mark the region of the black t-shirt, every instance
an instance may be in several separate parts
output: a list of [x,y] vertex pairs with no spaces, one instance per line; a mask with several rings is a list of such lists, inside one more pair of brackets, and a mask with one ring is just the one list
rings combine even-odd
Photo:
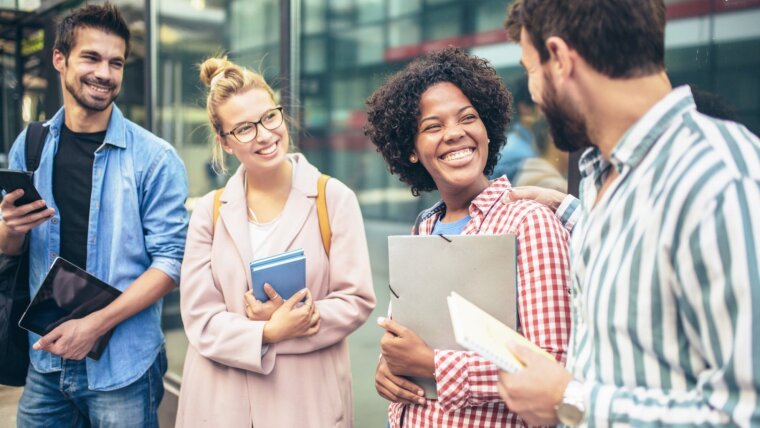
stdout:
[[61,134],[57,152],[54,159],[53,176],[53,195],[57,206],[60,219],[60,256],[83,269],[86,269],[87,253],[87,244],[90,202],[92,187],[92,175],[95,152],[105,139],[106,131],[91,133],[74,133],[64,125],[61,129]]

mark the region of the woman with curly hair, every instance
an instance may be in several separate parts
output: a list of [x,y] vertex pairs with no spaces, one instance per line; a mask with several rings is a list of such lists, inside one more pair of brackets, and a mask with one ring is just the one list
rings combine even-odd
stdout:
[[[186,356],[177,415],[177,427],[352,427],[352,389],[347,336],[367,320],[375,302],[363,222],[355,193],[336,179],[328,180],[323,192],[332,233],[328,244],[322,241],[317,203],[319,172],[303,155],[291,153],[287,120],[263,77],[223,58],[210,58],[201,65],[200,78],[209,88],[207,111],[215,139],[215,158],[223,169],[223,151],[238,158],[240,165],[221,193],[211,192],[197,201],[190,221],[181,275],[181,314],[189,344]],[[250,261],[300,248],[306,256],[305,288],[288,297],[279,295],[277,282],[264,287],[265,296],[251,294]]]
[[[569,235],[549,209],[533,201],[502,202],[502,197],[512,191],[506,176],[489,181],[487,175],[492,171],[505,140],[505,131],[510,119],[511,96],[490,64],[459,49],[447,48],[416,60],[390,78],[368,98],[368,121],[366,132],[384,158],[390,170],[411,187],[413,195],[438,189],[441,201],[419,214],[413,234],[515,234],[517,238],[518,322],[522,334],[563,362],[570,329],[570,314],[567,287],[569,268],[567,246]],[[379,324],[387,330],[381,341],[382,355],[376,371],[376,388],[380,395],[391,401],[389,419],[390,427],[472,427],[522,425],[520,418],[505,406],[498,394],[498,370],[492,363],[469,351],[431,349],[414,332],[392,320],[381,319]],[[425,399],[421,388],[408,380],[404,376],[433,378],[437,385],[437,400]]]

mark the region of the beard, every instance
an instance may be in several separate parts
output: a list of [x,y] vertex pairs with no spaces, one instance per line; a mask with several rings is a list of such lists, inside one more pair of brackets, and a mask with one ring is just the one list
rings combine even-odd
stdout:
[[560,100],[552,81],[545,73],[544,76],[544,85],[545,89],[542,95],[543,103],[541,109],[545,115],[554,144],[560,150],[566,152],[571,152],[592,146],[584,118],[575,110],[569,104],[566,99]]
[[[69,79],[65,79],[65,88],[68,91],[81,107],[91,111],[101,112],[106,110],[118,96],[119,92],[113,82],[99,79],[89,79],[81,78],[77,88]],[[85,85],[90,83],[109,88],[110,92],[102,95],[106,98],[100,99],[89,98],[85,93]]]

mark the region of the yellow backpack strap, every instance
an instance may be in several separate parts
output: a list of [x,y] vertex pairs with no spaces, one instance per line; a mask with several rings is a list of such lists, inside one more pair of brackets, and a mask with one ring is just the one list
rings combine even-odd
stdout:
[[214,191],[213,212],[213,217],[212,230],[214,229],[218,219],[221,206],[221,196],[225,188],[221,188]]
[[318,180],[317,187],[317,195],[316,199],[318,219],[319,223],[320,231],[324,249],[328,257],[330,253],[331,237],[331,230],[326,199],[326,186],[327,182],[330,178],[328,175],[322,174]]

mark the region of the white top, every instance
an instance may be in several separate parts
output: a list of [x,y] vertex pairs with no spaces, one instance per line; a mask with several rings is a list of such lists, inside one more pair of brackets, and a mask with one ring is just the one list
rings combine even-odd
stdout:
[[[278,216],[273,220],[267,223],[262,224],[254,223],[249,219],[248,223],[249,229],[249,236],[251,244],[252,253],[254,257],[254,260],[270,255],[271,251],[270,249],[271,245],[270,241],[268,239],[279,223],[282,216]],[[262,356],[265,355],[269,348],[269,344],[263,344],[261,352]]]
[[271,247],[268,240],[277,226],[280,222],[281,216],[279,216],[269,222],[261,224],[253,222],[249,219],[248,223],[249,229],[249,235],[253,257],[254,260],[271,255],[270,249]]
[[[281,212],[276,218],[269,222],[265,223],[257,223],[248,218],[249,236],[253,258],[255,260],[261,258],[266,257],[271,255],[271,243],[268,239],[281,221]],[[266,354],[269,348],[269,344],[263,344],[261,352],[262,356]],[[247,182],[244,174],[244,189],[247,189]],[[295,168],[293,168],[293,173],[295,172]]]
[[[260,223],[252,221],[249,214],[248,220],[249,228],[249,238],[251,243],[251,247],[254,260],[272,255],[270,250],[271,246],[267,241],[280,222],[282,211],[276,218],[266,223]],[[244,185],[244,193],[247,194],[247,182],[246,175],[243,175]],[[293,177],[295,174],[295,166],[293,166],[292,171]],[[288,160],[293,164],[293,160],[289,158]],[[252,209],[248,208],[249,212],[252,213]]]

